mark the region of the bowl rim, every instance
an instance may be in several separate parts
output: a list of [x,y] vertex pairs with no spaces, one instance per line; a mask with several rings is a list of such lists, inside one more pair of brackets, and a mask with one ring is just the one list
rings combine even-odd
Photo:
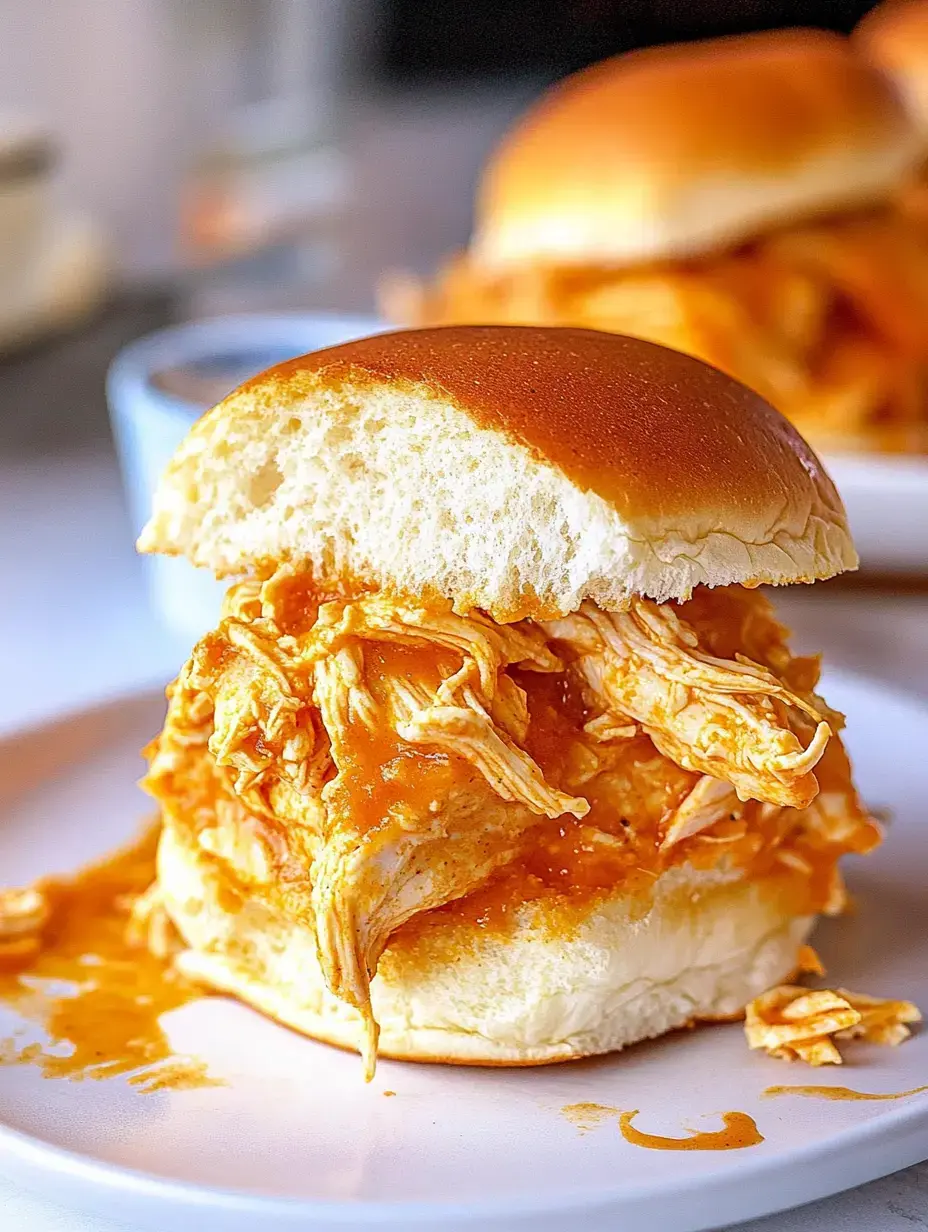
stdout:
[[[262,347],[292,348],[294,356],[336,343],[390,330],[391,324],[373,314],[326,312],[283,312],[226,315],[178,323],[142,336],[123,347],[110,363],[106,377],[106,397],[112,412],[125,413],[137,410],[142,405],[188,421],[203,413],[203,407],[161,390],[151,382],[153,374],[161,368],[206,359],[217,354],[218,350],[253,349]],[[314,346],[312,335],[313,330],[331,333],[331,337]]]

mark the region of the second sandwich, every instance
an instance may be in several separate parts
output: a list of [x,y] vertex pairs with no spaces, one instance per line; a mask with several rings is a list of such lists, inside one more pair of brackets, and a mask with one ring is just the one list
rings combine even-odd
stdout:
[[758,391],[793,421],[816,447],[834,450],[922,451],[928,448],[928,226],[895,207],[899,189],[923,157],[924,145],[890,84],[836,35],[797,30],[640,51],[601,63],[559,84],[519,121],[490,161],[478,194],[474,237],[467,252],[451,260],[432,288],[401,280],[384,283],[384,307],[402,324],[499,323],[586,326],[646,338],[705,359]]

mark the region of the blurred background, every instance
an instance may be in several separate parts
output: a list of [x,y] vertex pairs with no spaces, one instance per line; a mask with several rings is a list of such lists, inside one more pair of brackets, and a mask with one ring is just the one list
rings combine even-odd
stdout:
[[798,24],[849,31],[871,4],[833,1],[705,0],[695,6],[680,0],[533,0],[469,0],[201,0],[4,0],[0,13],[0,151],[28,141],[43,153],[34,173],[53,193],[57,210],[88,216],[110,260],[115,287],[164,287],[187,311],[242,306],[371,308],[373,282],[385,266],[398,265],[425,272],[468,237],[472,196],[482,162],[513,118],[552,81],[608,55],[653,44]]
[[[137,423],[125,406],[138,394],[136,365],[148,362],[144,351],[116,374],[115,426],[128,470],[128,504],[107,419],[104,377],[115,356],[132,340],[169,325],[234,313],[349,313],[343,334],[375,328],[375,285],[384,268],[403,268],[427,275],[469,236],[474,188],[487,155],[516,115],[553,80],[601,58],[636,47],[797,24],[850,32],[869,3],[754,0],[532,0],[195,0],[3,0],[0,4],[0,566],[8,594],[0,630],[0,663],[7,695],[0,722],[11,725],[91,695],[166,676],[178,664],[190,635],[147,595],[131,541],[142,511],[139,467],[158,464],[170,449],[170,430],[142,464],[134,454]],[[330,339],[309,324],[249,349],[212,337],[191,363],[185,334],[158,351],[157,387],[167,416],[219,398],[248,369]],[[874,632],[874,614],[895,603],[899,621],[921,625],[924,610],[898,586],[894,598],[863,593],[842,608],[844,637],[834,656],[861,668],[878,658],[888,674],[912,680],[905,642],[889,647]],[[789,602],[801,637],[821,641],[834,624],[828,587]],[[183,607],[199,583],[180,573],[174,599]]]

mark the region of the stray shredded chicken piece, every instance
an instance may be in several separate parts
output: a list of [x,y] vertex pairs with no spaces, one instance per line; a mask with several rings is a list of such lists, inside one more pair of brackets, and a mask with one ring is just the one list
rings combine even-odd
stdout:
[[50,916],[51,908],[46,894],[39,887],[0,889],[0,944],[20,940],[40,933],[47,923]]
[[911,1036],[909,1025],[922,1022],[922,1014],[912,1002],[901,1000],[883,999],[860,993],[851,992],[845,989],[837,989],[838,993],[860,1014],[860,1022],[843,1033],[840,1038],[852,1039],[861,1038],[866,1041],[888,1046],[897,1046]]
[[0,889],[0,967],[11,965],[15,967],[27,962],[41,950],[43,931],[50,917],[51,907],[46,894],[39,887]]
[[884,1045],[898,1045],[910,1036],[909,1024],[921,1022],[921,1014],[912,1002],[880,999],[843,990],[810,990],[794,985],[780,985],[750,1002],[746,1008],[745,1033],[750,1049],[764,1049],[771,1056],[787,1060],[799,1059],[813,1066],[844,1063],[836,1043],[859,1038]]

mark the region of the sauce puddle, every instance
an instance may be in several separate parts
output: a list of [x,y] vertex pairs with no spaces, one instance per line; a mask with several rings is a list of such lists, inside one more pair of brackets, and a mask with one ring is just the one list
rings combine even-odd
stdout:
[[203,989],[185,980],[166,962],[126,938],[133,903],[153,882],[159,827],[154,825],[137,841],[68,878],[46,878],[36,884],[50,908],[36,953],[0,952],[0,999],[25,1018],[42,1026],[48,1042],[21,1045],[16,1038],[0,1041],[0,1065],[35,1064],[45,1077],[78,1080],[124,1076],[142,1092],[224,1085],[208,1075],[204,1062],[174,1054],[159,1021],[161,1015],[207,995]]
[[621,1113],[619,1123],[620,1132],[627,1142],[647,1149],[671,1151],[712,1151],[741,1149],[760,1144],[764,1140],[753,1119],[745,1113],[733,1111],[722,1113],[724,1128],[715,1132],[688,1131],[688,1136],[684,1138],[666,1137],[643,1132],[633,1125],[634,1118],[639,1114],[639,1109]]
[[846,1101],[886,1101],[900,1099],[926,1092],[928,1092],[928,1086],[920,1086],[906,1091],[891,1093],[870,1093],[857,1091],[843,1086],[810,1086],[772,1086],[765,1089],[763,1094],[768,1097],[791,1095],[822,1098],[827,1100]]

